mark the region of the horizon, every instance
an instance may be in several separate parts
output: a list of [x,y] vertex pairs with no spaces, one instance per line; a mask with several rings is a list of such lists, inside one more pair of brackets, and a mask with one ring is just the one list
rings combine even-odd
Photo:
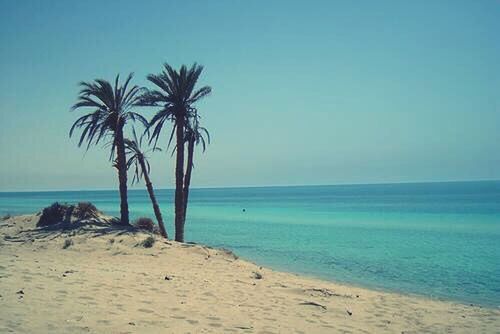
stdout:
[[[233,189],[269,188],[281,188],[304,187],[327,187],[360,186],[372,186],[395,185],[407,185],[430,184],[442,184],[465,183],[491,183],[500,182],[500,179],[480,179],[478,180],[457,180],[435,181],[419,181],[391,182],[369,183],[348,183],[326,184],[301,184],[279,185],[253,185],[229,186],[191,187],[190,190]],[[39,190],[0,190],[0,194],[5,193],[33,193],[56,192],[88,192],[111,191],[115,192],[119,189],[110,188],[102,189],[61,189]],[[147,191],[144,187],[136,186],[138,187],[129,187],[128,191]],[[157,191],[164,190],[175,191],[175,188],[156,188]]]
[[[151,87],[144,78],[147,74],[159,72],[165,60],[175,66],[197,62],[205,66],[200,85],[212,85],[213,93],[197,105],[204,126],[210,131],[212,142],[205,153],[196,155],[192,186],[198,188],[257,186],[364,184],[491,180],[500,179],[499,131],[500,117],[500,63],[500,47],[495,34],[500,31],[499,4],[495,0],[476,3],[462,1],[403,3],[388,1],[360,5],[343,2],[319,2],[314,5],[285,1],[238,3],[224,0],[216,3],[178,3],[174,6],[155,0],[138,5],[131,1],[101,3],[95,0],[73,4],[63,1],[52,1],[50,7],[39,1],[16,2],[1,0],[3,10],[0,14],[0,40],[6,47],[0,55],[0,118],[4,126],[0,134],[0,151],[4,158],[0,167],[0,191],[48,191],[52,189],[117,189],[116,174],[108,160],[108,151],[102,147],[78,148],[76,138],[68,138],[69,127],[83,111],[68,111],[77,98],[78,82],[102,78],[111,81],[117,73],[135,72],[134,84]],[[173,157],[164,152],[151,155],[151,180],[156,189],[174,188]],[[149,120],[155,112],[152,108],[139,108],[140,112]],[[170,124],[160,138],[159,146],[165,148]],[[162,13],[169,10],[172,20],[164,21]]]

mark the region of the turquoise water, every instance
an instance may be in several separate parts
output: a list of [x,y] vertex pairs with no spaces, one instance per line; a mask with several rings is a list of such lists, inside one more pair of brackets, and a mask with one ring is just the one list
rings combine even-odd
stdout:
[[[193,189],[189,207],[186,234],[188,240],[231,249],[242,257],[273,268],[374,288],[430,296],[438,298],[500,307],[500,181],[473,182],[328,186],[198,189]],[[56,201],[91,201],[106,213],[118,215],[118,194],[114,191],[80,191],[76,192],[48,192],[0,193],[0,214],[14,214],[31,213]],[[153,216],[146,191],[132,190],[129,198],[132,217]],[[160,189],[158,196],[163,211],[169,222],[169,232],[173,235],[172,216],[173,191]]]

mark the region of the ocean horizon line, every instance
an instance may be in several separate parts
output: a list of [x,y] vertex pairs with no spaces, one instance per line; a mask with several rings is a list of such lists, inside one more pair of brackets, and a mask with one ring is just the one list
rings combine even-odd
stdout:
[[[500,179],[482,179],[472,180],[458,180],[426,181],[410,181],[392,182],[346,183],[324,184],[294,184],[284,185],[280,184],[274,185],[249,185],[227,186],[206,186],[192,187],[193,190],[242,189],[283,188],[296,188],[319,187],[372,186],[397,185],[438,184],[471,183],[479,183],[500,182]],[[96,188],[94,189],[59,189],[37,190],[0,190],[0,194],[23,193],[49,193],[66,192],[83,192],[114,191],[118,191],[118,189],[112,188]],[[143,187],[129,187],[129,191],[142,191],[146,189]],[[166,190],[173,191],[176,189],[172,187],[173,188],[156,188],[156,190]]]

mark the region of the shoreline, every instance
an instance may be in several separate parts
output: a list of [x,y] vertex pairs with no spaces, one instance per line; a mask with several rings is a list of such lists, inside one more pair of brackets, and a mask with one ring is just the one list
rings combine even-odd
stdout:
[[[428,295],[416,292],[410,292],[402,290],[386,288],[378,286],[363,285],[362,283],[358,283],[343,281],[328,277],[319,275],[316,275],[304,272],[298,272],[285,268],[281,268],[271,265],[265,264],[262,266],[277,272],[281,272],[307,279],[329,282],[333,284],[348,287],[355,289],[363,289],[383,293],[393,294],[413,298],[420,298],[440,302],[464,305],[483,308],[500,310],[500,302],[499,300],[498,305],[468,301],[462,300],[463,299],[449,297]],[[253,264],[257,266],[261,266],[257,262],[242,256],[242,260]],[[200,243],[194,243],[198,245],[203,245],[215,249],[228,249],[224,247],[220,248]]]
[[[150,235],[143,232],[117,232],[103,233],[99,230],[42,231],[34,227],[36,216],[24,214],[0,222],[0,331],[72,333],[89,332],[126,332],[130,333],[185,332],[283,333],[380,332],[406,333],[429,332],[464,332],[493,333],[500,327],[500,309],[481,306],[472,306],[455,302],[436,300],[427,297],[375,290],[298,274],[273,270],[239,258],[230,251],[213,248],[197,244],[183,244],[158,238],[150,249],[139,245]],[[68,237],[72,240],[67,249],[63,248]]]

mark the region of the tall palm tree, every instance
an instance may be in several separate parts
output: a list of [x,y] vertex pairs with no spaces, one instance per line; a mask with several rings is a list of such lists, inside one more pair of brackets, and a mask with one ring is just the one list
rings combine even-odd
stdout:
[[184,224],[185,220],[184,209],[184,193],[183,189],[184,173],[184,130],[193,112],[193,105],[198,101],[209,94],[212,89],[208,86],[204,86],[198,89],[195,88],[203,67],[195,63],[189,69],[184,65],[177,71],[172,68],[169,64],[165,63],[164,68],[159,74],[152,74],[148,75],[147,79],[156,86],[154,90],[149,91],[144,94],[142,100],[142,104],[148,106],[160,106],[161,108],[155,115],[150,122],[150,127],[154,127],[150,141],[154,140],[156,145],[163,126],[167,120],[174,123],[169,142],[173,139],[174,132],[176,137],[176,161],[175,174],[176,178],[175,201],[175,241],[184,242]]
[[165,228],[161,213],[149,175],[150,171],[150,166],[146,154],[153,151],[161,151],[159,148],[155,147],[147,151],[141,150],[143,135],[139,140],[134,129],[132,139],[124,139],[126,151],[129,157],[127,163],[127,170],[134,165],[134,174],[132,182],[133,183],[139,182],[140,178],[144,178],[148,193],[151,200],[154,212],[159,226],[160,232],[163,237],[168,238],[167,232]]
[[117,75],[113,87],[107,80],[97,79],[92,82],[80,82],[81,89],[77,101],[73,106],[72,110],[83,108],[90,108],[94,110],[75,121],[70,130],[69,135],[71,137],[75,129],[83,129],[78,144],[79,148],[86,141],[88,150],[91,145],[96,145],[107,137],[111,137],[111,152],[110,159],[113,159],[115,150],[117,158],[114,164],[118,171],[120,202],[121,224],[129,225],[129,217],[127,197],[127,176],[126,157],[124,139],[124,126],[129,121],[139,121],[146,125],[148,124],[147,119],[136,113],[129,110],[137,104],[142,89],[135,85],[129,88],[129,84],[134,74],[130,74],[122,85],[119,84],[119,75]]
[[191,119],[186,128],[185,135],[185,140],[187,143],[187,150],[188,154],[187,161],[185,178],[184,183],[184,218],[186,218],[188,201],[192,170],[194,166],[194,155],[195,145],[201,144],[203,152],[205,152],[207,144],[210,144],[210,135],[207,129],[199,125],[199,117],[195,108],[194,115]]

